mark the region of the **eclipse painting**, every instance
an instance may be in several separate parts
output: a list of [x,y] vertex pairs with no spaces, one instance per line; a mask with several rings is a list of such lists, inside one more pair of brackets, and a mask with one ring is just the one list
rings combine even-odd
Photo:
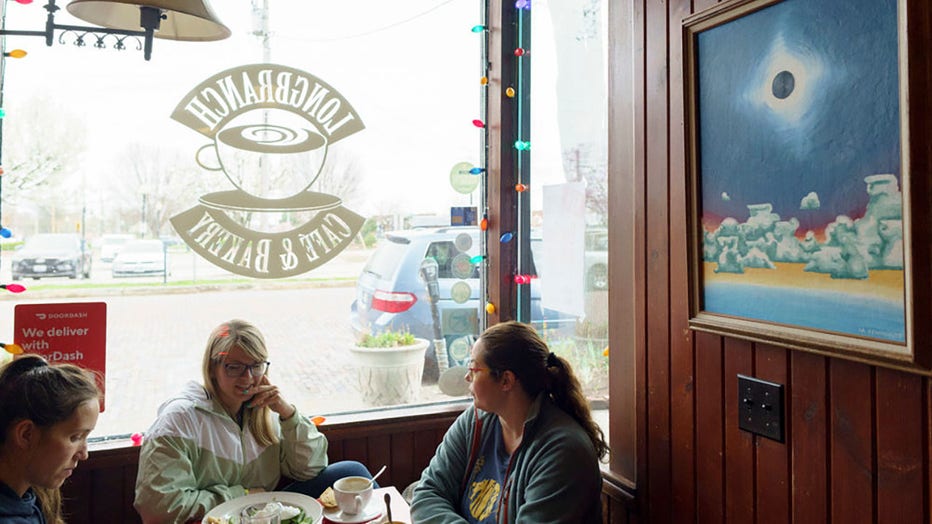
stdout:
[[896,0],[785,0],[695,34],[698,189],[702,231],[702,306],[703,311],[886,341],[905,342],[904,274],[901,119]]

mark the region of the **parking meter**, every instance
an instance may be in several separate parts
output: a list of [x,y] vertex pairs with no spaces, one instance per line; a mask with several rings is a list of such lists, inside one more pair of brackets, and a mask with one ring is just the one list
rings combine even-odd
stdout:
[[437,361],[438,369],[441,374],[448,369],[448,359],[446,347],[446,342],[443,336],[438,305],[439,298],[439,290],[438,275],[439,267],[437,261],[432,258],[425,258],[421,263],[419,269],[420,278],[425,282],[429,296],[434,338],[433,342],[435,354]]

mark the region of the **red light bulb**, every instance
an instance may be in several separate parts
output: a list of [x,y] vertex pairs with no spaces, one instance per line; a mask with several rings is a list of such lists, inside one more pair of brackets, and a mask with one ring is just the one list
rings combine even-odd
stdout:
[[514,54],[516,57],[520,57],[526,54],[527,51],[525,49],[521,48],[516,48],[514,52]]
[[528,185],[520,183],[519,183],[515,185],[515,190],[520,193],[525,191],[528,189]]
[[480,128],[484,128],[485,126],[484,122],[482,120],[478,119],[474,119],[472,122],[475,127]]

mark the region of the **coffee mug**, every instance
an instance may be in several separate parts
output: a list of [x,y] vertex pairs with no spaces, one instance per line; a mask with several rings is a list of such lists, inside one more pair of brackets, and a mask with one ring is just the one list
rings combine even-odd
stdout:
[[343,513],[349,515],[355,515],[362,512],[369,502],[373,490],[371,481],[367,478],[359,476],[352,476],[342,478],[336,481],[333,486],[335,498],[338,506]]

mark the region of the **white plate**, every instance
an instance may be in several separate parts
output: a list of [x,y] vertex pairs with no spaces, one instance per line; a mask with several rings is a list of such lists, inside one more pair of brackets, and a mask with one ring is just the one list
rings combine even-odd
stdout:
[[374,496],[369,502],[364,511],[354,515],[349,515],[343,514],[343,512],[336,508],[324,510],[323,515],[330,521],[337,524],[356,524],[367,523],[381,517],[382,513],[382,509],[384,505],[381,499],[377,500]]
[[321,521],[323,514],[323,507],[317,500],[304,494],[290,492],[276,491],[274,492],[266,492],[254,493],[237,498],[229,500],[215,507],[204,516],[203,520],[205,524],[208,517],[214,517],[223,520],[225,524],[233,517],[238,521],[241,510],[248,505],[259,503],[279,502],[304,509],[306,515],[310,517],[315,524]]

